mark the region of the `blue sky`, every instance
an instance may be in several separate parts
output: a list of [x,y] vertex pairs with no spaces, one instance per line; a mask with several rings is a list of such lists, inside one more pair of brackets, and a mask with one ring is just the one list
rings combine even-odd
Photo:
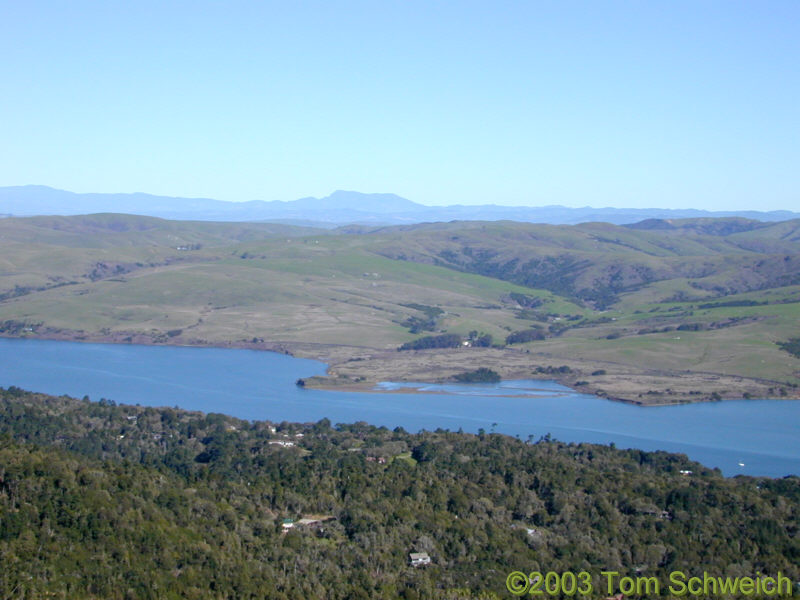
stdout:
[[290,200],[305,196],[324,196],[336,189],[395,193],[424,204],[479,204],[656,207],[724,209],[800,209],[800,2],[532,2],[369,1],[365,2],[112,2],[0,1],[0,185],[41,184],[81,192],[134,192],[240,200]]

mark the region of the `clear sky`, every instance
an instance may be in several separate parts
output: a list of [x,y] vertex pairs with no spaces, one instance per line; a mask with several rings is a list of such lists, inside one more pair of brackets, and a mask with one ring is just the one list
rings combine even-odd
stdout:
[[800,2],[738,1],[541,2],[370,0],[363,2],[259,2],[81,1],[0,0],[0,185],[42,184],[78,192],[134,192],[240,200],[290,200],[306,196],[324,196],[336,189],[395,193],[424,204],[479,204],[702,208],[711,209],[800,209]]

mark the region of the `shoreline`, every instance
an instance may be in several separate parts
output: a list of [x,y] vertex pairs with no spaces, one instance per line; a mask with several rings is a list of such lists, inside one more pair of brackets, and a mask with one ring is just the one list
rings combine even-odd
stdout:
[[[274,352],[298,358],[314,359],[326,364],[326,375],[302,378],[306,387],[319,390],[398,394],[398,390],[374,389],[380,382],[437,384],[454,383],[453,375],[484,365],[499,370],[503,380],[532,380],[553,381],[575,392],[617,402],[644,407],[668,406],[739,399],[798,400],[798,390],[790,388],[785,395],[777,396],[766,393],[782,383],[713,373],[653,371],[647,372],[624,365],[573,360],[506,348],[460,348],[447,351],[439,350],[402,351],[355,346],[291,341],[186,339],[161,333],[155,335],[131,332],[112,332],[94,333],[45,327],[24,335],[0,334],[3,338],[114,344],[256,350]],[[434,393],[407,386],[402,393]]]
[[[452,395],[413,389],[416,382],[401,383],[396,390],[376,390],[367,381],[353,387],[364,393],[364,400],[353,394],[329,394],[295,388],[295,381],[309,372],[324,374],[324,366],[316,362],[297,363],[288,357],[255,352],[235,353],[175,347],[172,351],[150,350],[146,347],[86,343],[82,346],[10,339],[1,344],[11,366],[21,359],[19,374],[7,369],[4,385],[38,393],[94,400],[108,398],[116,404],[138,405],[144,401],[142,409],[181,407],[185,410],[227,414],[246,421],[295,422],[314,423],[327,418],[330,422],[348,424],[363,422],[390,429],[402,427],[409,431],[442,428],[472,432],[497,427],[498,434],[522,437],[549,433],[565,443],[598,443],[644,451],[682,453],[708,465],[725,469],[728,475],[737,474],[736,461],[772,469],[776,460],[782,465],[787,461],[775,450],[766,453],[775,457],[767,461],[760,455],[769,437],[756,444],[742,441],[731,454],[726,436],[718,437],[718,450],[705,449],[706,426],[696,418],[704,414],[703,421],[718,418],[724,429],[732,425],[745,432],[754,418],[763,433],[766,421],[760,414],[778,416],[767,421],[778,425],[781,436],[792,435],[797,404],[769,401],[721,403],[713,407],[696,406],[660,411],[637,410],[568,391],[552,383],[529,381],[520,386],[542,396],[518,398],[519,384],[507,382],[500,393],[511,393],[514,397],[494,396],[491,388],[479,391],[458,386]],[[60,374],[62,366],[81,373],[76,385],[61,386],[62,377],[49,377],[50,365]],[[145,381],[145,387],[128,389],[127,378]],[[253,373],[262,373],[272,384],[250,381]],[[797,473],[796,461],[789,461],[784,473]],[[697,433],[689,440],[681,433],[686,426]],[[339,392],[353,386],[342,384]],[[104,379],[106,369],[113,379]],[[212,393],[204,400],[204,389]]]

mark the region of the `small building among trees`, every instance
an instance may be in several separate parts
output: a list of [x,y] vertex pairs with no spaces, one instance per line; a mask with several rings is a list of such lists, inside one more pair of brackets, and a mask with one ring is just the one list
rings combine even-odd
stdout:
[[431,561],[430,556],[425,552],[418,552],[414,553],[410,553],[409,557],[411,566],[418,567],[428,565],[432,562]]

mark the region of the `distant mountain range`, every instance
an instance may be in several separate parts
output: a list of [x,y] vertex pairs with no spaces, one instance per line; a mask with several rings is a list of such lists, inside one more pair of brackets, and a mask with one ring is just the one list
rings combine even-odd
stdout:
[[0,215],[26,216],[41,215],[71,215],[114,212],[152,216],[170,219],[212,221],[267,221],[328,227],[346,224],[389,225],[460,220],[510,220],[524,222],[558,224],[574,224],[586,222],[606,222],[620,225],[634,223],[647,219],[671,219],[709,217],[742,217],[764,221],[779,221],[800,217],[800,213],[789,211],[709,211],[690,209],[670,209],[650,208],[638,209],[549,206],[534,207],[487,205],[455,205],[439,207],[422,205],[393,194],[368,194],[351,191],[337,191],[324,198],[307,197],[292,201],[269,201],[229,202],[203,198],[164,197],[140,193],[129,194],[75,193],[42,186],[22,186],[0,187]]

